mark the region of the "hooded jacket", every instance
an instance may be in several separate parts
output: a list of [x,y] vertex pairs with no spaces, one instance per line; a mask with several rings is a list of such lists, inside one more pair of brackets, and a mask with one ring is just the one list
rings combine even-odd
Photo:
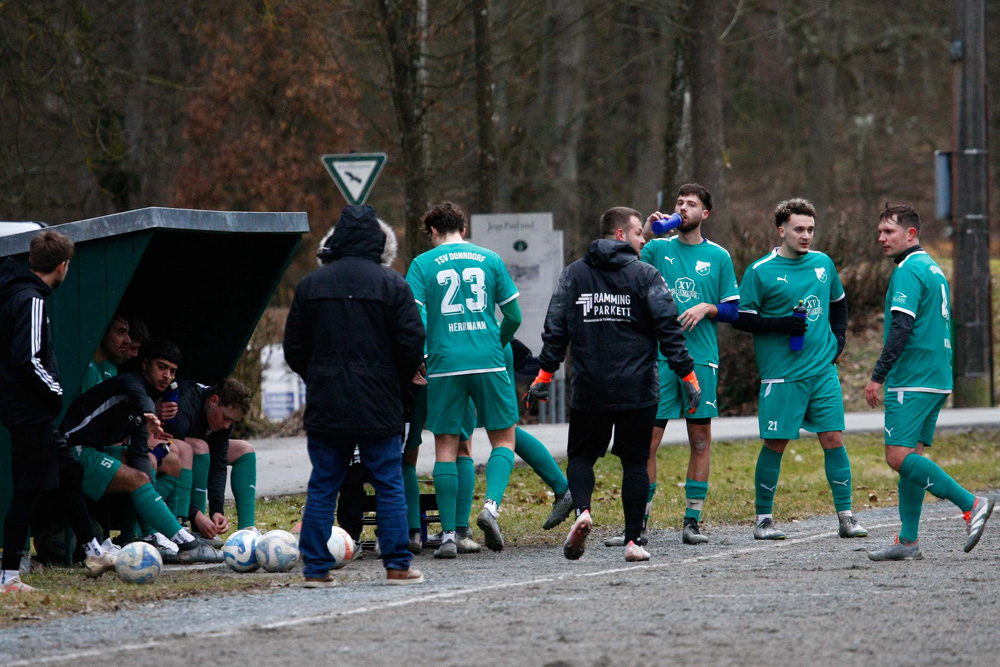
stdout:
[[59,382],[58,369],[52,343],[51,329],[45,300],[52,292],[51,288],[35,274],[15,260],[8,258],[0,263],[0,421],[7,427],[50,422],[61,412],[63,391]]
[[379,440],[403,434],[402,386],[408,385],[422,360],[425,334],[411,290],[399,273],[380,265],[385,238],[371,206],[348,206],[318,256],[326,264],[306,277],[297,287],[286,325],[284,341],[285,362],[307,383],[307,398],[304,425],[309,436]]
[[584,258],[569,265],[562,273],[549,305],[542,337],[543,349],[539,357],[542,369],[554,373],[564,360],[568,344],[572,346],[572,408],[577,410],[608,411],[633,410],[657,404],[659,399],[657,344],[665,356],[672,371],[682,378],[695,367],[687,351],[675,303],[661,275],[652,265],[642,262],[631,246],[621,241],[601,239],[591,242]]

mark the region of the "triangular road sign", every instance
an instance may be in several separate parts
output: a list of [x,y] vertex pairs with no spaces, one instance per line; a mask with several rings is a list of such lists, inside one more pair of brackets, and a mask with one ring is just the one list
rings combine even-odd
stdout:
[[386,153],[353,153],[349,154],[333,154],[321,156],[321,162],[333,179],[341,193],[350,205],[360,205],[365,202],[387,158]]

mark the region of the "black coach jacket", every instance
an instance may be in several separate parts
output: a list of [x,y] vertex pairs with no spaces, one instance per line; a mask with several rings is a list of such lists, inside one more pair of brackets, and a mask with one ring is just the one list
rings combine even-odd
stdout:
[[409,384],[423,357],[425,333],[414,298],[402,275],[379,264],[386,239],[370,206],[347,206],[321,257],[327,264],[305,277],[297,288],[287,321],[284,339],[285,362],[306,381],[307,395],[304,425],[310,436],[383,440],[404,433],[401,387]]
[[580,410],[631,410],[657,404],[659,399],[657,343],[667,359],[671,370],[682,378],[694,369],[693,361],[687,351],[682,330],[677,320],[677,309],[663,278],[653,266],[640,261],[633,248],[625,242],[601,239],[591,242],[584,258],[569,265],[563,272],[549,305],[545,322],[540,363],[544,371],[555,372],[564,359],[568,345],[572,345],[572,408]]
[[51,288],[35,274],[15,260],[8,258],[0,263],[0,421],[6,426],[12,426],[50,422],[61,412],[63,391],[59,382],[58,371],[45,299],[51,294]]

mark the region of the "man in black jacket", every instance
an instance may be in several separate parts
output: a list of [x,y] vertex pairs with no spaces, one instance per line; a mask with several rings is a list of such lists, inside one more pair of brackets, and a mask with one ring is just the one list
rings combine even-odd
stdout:
[[590,506],[594,483],[593,464],[606,453],[613,427],[615,440],[612,452],[620,458],[623,468],[622,499],[625,518],[625,559],[630,562],[649,560],[640,537],[649,482],[646,464],[659,396],[657,345],[667,359],[670,369],[683,380],[692,413],[698,405],[700,389],[677,317],[676,307],[664,280],[655,268],[638,260],[643,243],[641,214],[631,208],[615,207],[601,215],[600,238],[590,243],[586,256],[565,268],[550,302],[545,323],[539,373],[525,398],[546,400],[552,375],[564,360],[568,345],[572,344],[572,388],[567,475],[577,517],[564,545],[564,555],[573,561],[581,557],[592,525]]
[[307,382],[307,400],[304,421],[313,470],[309,481],[300,542],[306,587],[315,588],[337,585],[330,571],[335,562],[326,546],[334,518],[335,499],[346,475],[355,446],[359,446],[362,463],[369,469],[376,494],[379,545],[389,584],[421,583],[424,575],[410,567],[405,495],[401,467],[404,426],[401,387],[412,380],[423,358],[424,331],[411,290],[399,274],[379,264],[386,238],[371,206],[349,206],[344,209],[335,230],[319,256],[325,265],[299,283],[287,320],[284,342],[285,361]]
[[73,241],[55,230],[44,230],[32,239],[29,252],[29,270],[11,258],[0,264],[0,420],[10,433],[12,457],[11,474],[14,492],[4,523],[2,573],[0,577],[0,592],[30,592],[36,589],[20,581],[19,571],[21,552],[27,536],[32,513],[42,492],[58,489],[61,505],[86,554],[85,563],[89,576],[97,577],[114,566],[114,555],[105,552],[94,535],[81,488],[83,470],[53,424],[62,407],[62,395],[45,298],[65,280],[74,249]]

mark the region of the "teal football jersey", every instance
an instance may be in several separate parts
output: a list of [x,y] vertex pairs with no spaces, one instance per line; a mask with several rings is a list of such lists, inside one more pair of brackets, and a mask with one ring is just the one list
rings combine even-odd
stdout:
[[420,255],[410,265],[407,279],[416,300],[426,310],[426,340],[428,376],[444,376],[505,370],[504,356],[500,344],[496,308],[510,302],[519,294],[500,257],[494,252],[470,243],[447,243]]
[[[706,239],[702,243],[694,245],[683,243],[676,236],[666,239],[653,239],[642,248],[641,259],[658,269],[672,293],[679,315],[698,304],[705,303],[715,304],[739,300],[739,292],[731,257],[724,248]],[[713,318],[705,317],[690,331],[684,331],[688,351],[696,363],[718,366],[719,360],[717,324]],[[666,360],[661,352],[659,360]]]
[[807,327],[802,351],[790,351],[788,334],[772,333],[754,334],[754,346],[758,368],[762,381],[796,381],[816,375],[832,362],[837,350],[837,343],[829,322],[829,304],[846,297],[833,261],[822,252],[812,251],[797,259],[788,259],[780,256],[776,249],[747,268],[740,286],[740,311],[759,314],[764,317],[781,317],[791,315],[794,308],[801,300],[807,311]]
[[901,354],[887,376],[885,386],[889,390],[927,391],[941,393],[951,392],[953,383],[950,308],[950,293],[948,283],[942,270],[925,251],[919,250],[905,257],[893,270],[885,302],[884,339],[887,339],[893,311],[901,311],[914,317],[913,329]]

